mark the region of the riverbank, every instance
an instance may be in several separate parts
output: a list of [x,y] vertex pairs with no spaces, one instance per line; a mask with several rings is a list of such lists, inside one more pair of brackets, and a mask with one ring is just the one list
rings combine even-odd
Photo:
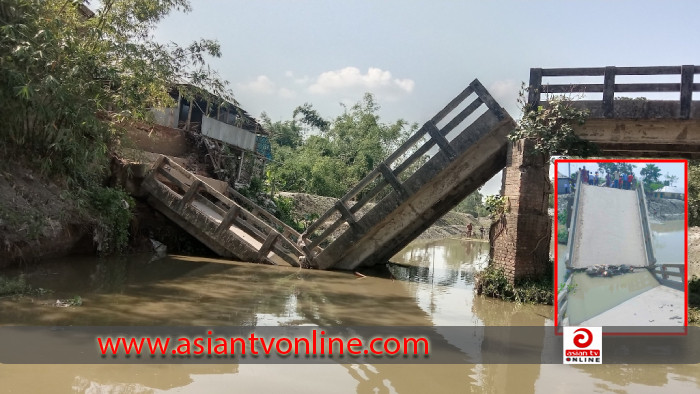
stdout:
[[[13,264],[34,262],[76,254],[95,254],[104,248],[104,238],[100,233],[98,214],[72,193],[68,185],[64,182],[46,177],[19,162],[11,168],[0,168],[0,247],[0,268]],[[149,240],[153,239],[166,245],[169,252],[211,256],[210,252],[198,241],[155,211],[144,201],[137,197],[132,201],[124,201],[121,209],[130,211],[133,215],[129,226],[129,240],[127,252],[147,251],[151,246]],[[480,226],[488,230],[489,218],[476,218],[466,213],[448,212],[417,239],[466,238],[466,226],[471,223],[475,234],[479,233]],[[334,205],[337,199],[300,193],[280,193],[280,196],[291,199],[293,205],[292,214],[294,221],[310,223],[310,218],[317,218]],[[123,166],[113,166],[110,177],[114,186],[134,189],[133,185],[113,181],[117,179],[125,178]],[[368,204],[362,214],[372,208],[374,204]]]
[[690,227],[688,230],[688,272],[689,284],[688,288],[689,314],[689,321],[691,324],[700,325],[700,227]]
[[90,216],[76,204],[75,197],[70,194],[66,185],[46,178],[36,172],[16,164],[10,171],[7,167],[0,169],[0,268],[15,262],[26,262],[59,257],[70,254],[94,251],[92,235],[95,225],[95,219]]

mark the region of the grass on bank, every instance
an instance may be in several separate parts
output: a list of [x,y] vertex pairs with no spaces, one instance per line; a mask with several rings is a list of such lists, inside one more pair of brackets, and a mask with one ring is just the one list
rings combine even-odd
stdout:
[[688,285],[688,316],[689,324],[700,325],[700,277],[693,276]]
[[477,289],[480,294],[508,301],[553,305],[554,293],[553,286],[553,272],[549,272],[547,276],[537,280],[529,280],[517,282],[513,285],[508,280],[503,269],[490,265],[476,276]]

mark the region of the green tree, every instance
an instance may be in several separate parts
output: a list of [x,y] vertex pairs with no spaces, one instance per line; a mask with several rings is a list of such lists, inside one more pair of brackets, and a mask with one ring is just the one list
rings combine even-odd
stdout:
[[618,172],[621,174],[626,174],[633,173],[636,166],[630,163],[620,162],[614,163],[616,162],[604,162],[602,163],[597,163],[598,168],[603,171],[607,174],[612,175],[616,173],[614,172]]
[[[31,165],[69,185],[80,206],[92,206],[95,215],[101,218],[101,228],[113,235],[110,249],[118,249],[125,239],[124,232],[129,220],[122,215],[124,202],[128,198],[123,192],[103,187],[103,178],[107,172],[110,155],[118,149],[122,120],[148,118],[150,108],[172,104],[168,91],[175,83],[185,81],[232,100],[227,84],[207,64],[206,58],[221,56],[218,42],[202,39],[185,46],[158,43],[152,39],[152,32],[157,23],[173,11],[190,11],[188,0],[103,0],[92,14],[79,0],[3,0],[0,5],[0,117],[4,121],[0,131],[0,150],[6,160]],[[183,91],[183,96],[194,95],[196,91]]]
[[[230,99],[225,82],[210,70],[205,60],[207,56],[220,57],[219,43],[209,40],[200,40],[185,46],[173,44],[164,45],[151,39],[151,33],[156,24],[173,10],[190,11],[189,1],[183,0],[105,0],[92,17],[85,12],[81,1],[57,0],[6,0],[0,10],[1,27],[0,42],[0,115],[4,121],[0,132],[0,144],[7,152],[35,158],[45,172],[66,175],[74,181],[102,173],[106,166],[109,152],[120,135],[119,121],[128,118],[147,118],[149,108],[172,104],[168,91],[175,82],[186,81]],[[182,92],[189,96],[196,92]]]
[[644,180],[644,187],[650,188],[652,184],[660,184],[661,170],[659,167],[652,163],[650,163],[645,165],[645,166],[640,172],[640,173]]
[[665,179],[664,184],[668,186],[673,186],[678,180],[679,179],[678,176],[672,175],[668,173],[665,175]]
[[453,210],[457,212],[468,213],[475,217],[480,217],[487,216],[489,212],[484,205],[483,200],[483,196],[480,192],[480,188],[472,193],[468,196],[456,206]]
[[[340,197],[370,172],[414,132],[415,126],[409,127],[403,119],[390,124],[382,123],[378,114],[379,106],[371,94],[366,94],[361,101],[347,109],[332,122],[326,122],[308,102],[295,110],[294,117],[301,115],[301,119],[282,122],[271,123],[268,119],[263,118],[267,128],[272,130],[272,148],[275,161],[270,164],[268,175],[279,190],[314,194],[335,197]],[[303,139],[301,124],[316,128],[317,132]]]
[[306,103],[296,108],[293,113],[293,118],[296,119],[297,115],[301,114],[301,122],[313,128],[316,128],[321,131],[327,131],[330,126],[330,122],[322,118],[320,114],[316,111],[310,103]]

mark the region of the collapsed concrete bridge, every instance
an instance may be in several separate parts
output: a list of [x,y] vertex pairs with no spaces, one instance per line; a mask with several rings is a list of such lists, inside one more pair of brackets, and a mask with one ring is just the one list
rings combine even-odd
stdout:
[[[552,222],[546,211],[551,187],[548,178],[548,164],[542,156],[532,155],[528,140],[509,144],[507,136],[515,128],[515,122],[476,79],[471,84],[344,196],[302,234],[261,215],[262,209],[251,205],[245,207],[233,201],[233,196],[213,193],[193,173],[167,183],[173,165],[164,170],[162,160],[144,183],[153,205],[219,254],[259,262],[308,266],[323,269],[351,269],[383,263],[467,196],[504,168],[502,194],[507,198],[509,207],[490,231],[493,262],[504,269],[511,280],[539,275],[551,267],[547,264]],[[692,100],[693,92],[700,91],[700,84],[693,83],[694,75],[700,72],[700,66],[651,67],[560,69],[531,69],[529,104],[532,109],[545,104],[542,93],[603,92],[603,100],[576,101],[574,105],[591,110],[589,120],[575,130],[578,135],[599,145],[605,155],[700,158],[700,106]],[[673,75],[680,75],[681,83],[616,84],[616,75]],[[679,92],[679,100],[667,101],[637,100],[615,100],[615,92]],[[602,84],[543,84],[543,77],[561,77],[601,76]],[[379,201],[368,210],[369,201]]]

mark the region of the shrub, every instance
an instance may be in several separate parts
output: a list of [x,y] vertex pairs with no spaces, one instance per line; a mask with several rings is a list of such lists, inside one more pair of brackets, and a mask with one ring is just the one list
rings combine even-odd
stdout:
[[492,264],[476,276],[477,282],[477,290],[482,294],[499,299],[524,303],[536,303],[552,305],[554,297],[553,286],[553,272],[548,271],[548,275],[536,281],[528,280],[519,282],[514,285],[510,283],[502,268],[496,268]]
[[131,209],[135,206],[135,202],[127,192],[121,189],[97,186],[87,190],[86,195],[89,206],[97,216],[97,220],[95,232],[95,239],[98,245],[98,252],[106,254],[116,252],[122,252],[128,244],[129,234],[129,227],[133,214]]
[[557,240],[558,238],[558,243],[563,244],[567,244],[568,242],[568,229],[564,228],[560,228],[558,229]]
[[693,324],[700,325],[700,278],[696,276],[692,276],[694,277],[689,281],[688,286],[688,296],[689,306],[688,310],[689,314],[689,322]]

